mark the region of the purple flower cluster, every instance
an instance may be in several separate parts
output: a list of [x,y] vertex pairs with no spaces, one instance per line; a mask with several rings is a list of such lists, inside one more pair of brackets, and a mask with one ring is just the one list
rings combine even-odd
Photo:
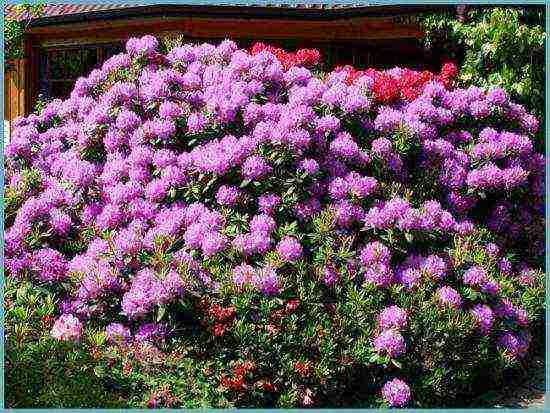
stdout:
[[472,314],[479,326],[479,329],[482,335],[486,335],[491,329],[494,323],[494,313],[489,306],[485,305],[477,304],[471,311]]
[[275,269],[269,266],[256,269],[247,264],[242,264],[233,268],[233,281],[238,288],[244,288],[246,285],[256,289],[266,295],[271,296],[277,295],[280,291],[279,278]]
[[426,257],[413,254],[407,257],[407,259],[400,265],[396,268],[396,280],[407,288],[410,289],[417,287],[423,278],[436,281],[440,281],[445,277],[447,270],[447,264],[440,256],[432,255]]
[[130,334],[130,330],[126,327],[119,323],[110,323],[106,328],[106,335],[109,340],[113,342],[124,342],[130,339],[131,335]]
[[278,243],[276,249],[280,257],[284,260],[289,262],[293,262],[299,259],[302,255],[302,247],[298,241],[294,237],[286,236]]
[[413,208],[408,201],[400,198],[393,198],[385,202],[380,202],[376,205],[372,207],[366,212],[364,220],[366,229],[384,229],[397,228],[404,231],[419,231],[426,232],[437,231],[447,233],[461,233],[465,232],[464,221],[457,221],[450,212],[444,210],[439,202],[433,200],[427,201],[419,208]]
[[529,347],[531,337],[529,333],[524,331],[519,334],[515,334],[511,332],[507,331],[499,338],[498,343],[499,347],[504,351],[505,355],[513,359],[519,358],[525,355]]
[[458,309],[462,304],[462,298],[458,292],[454,289],[448,286],[444,286],[439,288],[436,292],[436,298],[439,303],[443,306],[447,306],[451,308]]

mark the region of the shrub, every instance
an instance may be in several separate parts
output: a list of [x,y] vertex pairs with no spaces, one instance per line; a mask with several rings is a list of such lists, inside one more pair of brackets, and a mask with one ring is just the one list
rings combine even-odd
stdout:
[[[545,100],[544,96],[545,84],[544,44],[546,36],[545,29],[545,8],[540,6],[510,8],[488,7],[478,8],[470,7],[464,19],[457,19],[454,13],[440,13],[424,17],[423,22],[426,32],[424,40],[426,45],[436,50],[452,50],[450,58],[457,59],[461,62],[459,81],[467,86],[472,83],[481,86],[498,85],[506,90],[514,100],[523,105],[532,113],[544,121],[545,109]],[[544,142],[543,126],[539,135],[541,146]]]
[[124,402],[121,396],[115,392],[109,392],[102,381],[92,371],[99,363],[89,355],[89,347],[75,346],[71,343],[62,343],[50,337],[49,331],[54,321],[55,301],[53,294],[42,288],[27,281],[19,281],[7,277],[4,293],[5,305],[5,326],[6,405],[11,408],[98,407],[122,407]]
[[499,377],[528,354],[532,323],[542,318],[545,279],[539,268],[544,250],[543,184],[544,157],[534,152],[532,138],[539,123],[500,88],[455,88],[456,67],[447,64],[438,75],[397,68],[383,72],[345,67],[326,74],[315,69],[321,56],[314,51],[287,52],[257,44],[251,51],[239,50],[233,42],[178,46],[165,55],[157,53],[157,39],[149,36],[128,41],[125,53],[110,58],[101,68],[78,80],[68,101],[53,101],[36,114],[17,120],[7,155],[5,256],[9,277],[29,280],[55,294],[58,314],[53,335],[76,343],[84,332],[105,343],[102,374],[133,392],[132,405],[297,406],[446,406]]

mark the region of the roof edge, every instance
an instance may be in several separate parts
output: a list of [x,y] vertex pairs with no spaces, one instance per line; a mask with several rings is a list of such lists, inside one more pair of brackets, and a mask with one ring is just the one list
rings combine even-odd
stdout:
[[118,20],[143,17],[193,17],[263,19],[277,18],[284,20],[313,20],[324,21],[358,17],[389,17],[393,15],[417,13],[433,11],[456,10],[456,5],[443,4],[439,5],[382,5],[364,6],[346,9],[300,9],[289,7],[244,6],[224,5],[161,5],[149,5],[135,6],[121,9],[101,10],[89,12],[43,17],[32,20],[28,27],[40,27],[49,26],[87,21]]

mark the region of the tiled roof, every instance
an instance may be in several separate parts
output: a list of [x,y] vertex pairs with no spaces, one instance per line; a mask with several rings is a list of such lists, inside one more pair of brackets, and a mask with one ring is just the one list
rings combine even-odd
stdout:
[[[98,11],[102,11],[119,9],[123,9],[129,7],[135,7],[135,4],[45,4],[41,17],[47,17],[64,15],[84,13]],[[19,14],[16,9],[17,5],[5,5],[5,17],[12,18],[16,18]],[[21,17],[27,17],[26,15]]]
[[[75,14],[124,9],[131,7],[151,6],[153,4],[139,4],[134,3],[130,4],[46,4],[41,17],[50,17]],[[259,7],[284,9],[325,10],[352,9],[358,7],[364,7],[373,3],[339,4],[315,3],[272,3],[268,4],[262,3],[244,3],[240,4],[220,2],[214,5],[220,7]],[[18,16],[15,5],[5,5],[5,17],[14,18]],[[183,6],[195,6],[199,7],[208,5],[207,3],[201,4],[187,4],[183,3],[177,3]]]

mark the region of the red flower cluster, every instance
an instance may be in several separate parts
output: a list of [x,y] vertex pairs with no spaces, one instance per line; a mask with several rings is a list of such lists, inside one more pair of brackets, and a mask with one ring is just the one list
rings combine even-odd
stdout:
[[234,318],[235,314],[235,308],[232,306],[224,308],[217,304],[213,304],[208,311],[209,315],[219,322],[224,322]]
[[416,71],[408,69],[401,69],[397,72],[391,74],[387,72],[370,69],[363,71],[348,65],[335,68],[333,72],[346,72],[345,82],[352,85],[359,77],[366,76],[372,79],[372,91],[376,100],[384,104],[388,104],[401,99],[412,101],[420,95],[425,84],[430,81],[438,78],[446,87],[450,87],[456,77],[458,70],[454,63],[445,63],[442,68],[441,73],[437,76],[428,71]]
[[286,311],[289,313],[294,311],[298,308],[300,304],[300,300],[298,299],[292,299],[288,301],[286,305]]
[[458,73],[458,69],[455,63],[451,62],[446,62],[442,67],[439,78],[444,84],[447,88],[451,87]]
[[233,376],[227,377],[223,377],[221,380],[221,385],[226,388],[233,391],[241,391],[245,389],[244,377],[242,376],[235,375]]
[[267,380],[261,380],[257,382],[256,385],[265,391],[270,392],[274,391],[275,389],[275,387],[271,381]]
[[293,366],[294,370],[297,374],[303,378],[304,378],[308,377],[311,373],[312,369],[310,362],[306,361],[307,362],[302,362],[296,361]]
[[401,93],[399,80],[389,75],[382,72],[374,71],[373,82],[372,90],[374,95],[375,99],[383,103],[390,103],[400,98]]
[[333,72],[338,73],[343,72],[347,75],[346,76],[344,80],[347,84],[352,84],[358,77],[362,76],[365,72],[365,71],[356,70],[353,66],[349,65],[345,65],[343,66],[338,66],[333,69]]
[[224,335],[227,328],[232,323],[236,313],[234,306],[222,307],[218,304],[209,304],[206,300],[202,300],[199,304],[199,308],[206,314],[208,320],[204,320],[203,324],[210,325],[211,331],[213,335],[218,337]]
[[322,59],[319,51],[315,49],[300,49],[294,53],[285,51],[285,50],[259,42],[257,42],[252,47],[250,52],[253,56],[263,51],[267,51],[275,55],[282,64],[285,70],[291,67],[296,66],[312,67],[318,65]]
[[430,72],[426,71],[419,72],[407,69],[403,69],[402,73],[399,79],[399,87],[401,91],[401,95],[405,100],[411,101],[415,99],[420,95],[425,84],[434,79],[434,75]]
[[221,385],[233,391],[241,391],[246,390],[247,386],[245,382],[246,375],[253,372],[255,369],[255,364],[251,361],[247,361],[243,363],[236,363],[233,368],[233,375],[228,377],[221,377]]
[[[399,74],[391,74],[373,69],[359,70],[349,65],[334,68],[335,72],[346,71],[346,83],[351,84],[361,76],[369,76],[373,81],[372,91],[376,100],[384,104],[388,104],[400,99],[411,101],[415,99],[422,91],[423,86],[428,82],[438,78],[447,88],[451,87],[458,72],[457,66],[451,62],[447,62],[442,67],[441,73],[437,76],[428,71],[416,71],[408,69],[401,69]],[[250,49],[250,54],[255,55],[263,51],[268,51],[275,55],[282,64],[285,69],[298,65],[306,67],[312,67],[319,64],[322,57],[317,49],[300,49],[294,53],[286,51],[280,48],[258,42]]]
[[301,302],[297,299],[292,299],[288,301],[287,302],[285,306],[286,307],[276,310],[274,310],[270,316],[270,317],[273,321],[277,321],[281,320],[284,316],[288,315],[293,312],[299,307],[300,303]]

